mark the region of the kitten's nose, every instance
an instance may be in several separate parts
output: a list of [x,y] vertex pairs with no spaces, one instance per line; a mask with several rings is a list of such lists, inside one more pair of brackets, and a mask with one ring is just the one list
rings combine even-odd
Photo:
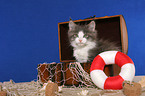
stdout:
[[82,42],[82,40],[78,40],[81,42]]

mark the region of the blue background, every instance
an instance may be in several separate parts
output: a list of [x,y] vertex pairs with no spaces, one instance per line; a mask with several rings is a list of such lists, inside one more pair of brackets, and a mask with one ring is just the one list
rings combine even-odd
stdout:
[[123,14],[127,25],[128,33],[129,45],[128,54],[134,62],[136,67],[136,75],[145,75],[145,55],[144,57],[145,51],[145,0],[0,0],[0,82],[7,81],[12,79],[16,82],[30,81],[36,79],[37,79],[37,64],[45,62],[59,62],[59,56],[58,33],[58,23],[68,21],[70,16],[74,20],[83,19],[95,15],[98,17],[117,15]]

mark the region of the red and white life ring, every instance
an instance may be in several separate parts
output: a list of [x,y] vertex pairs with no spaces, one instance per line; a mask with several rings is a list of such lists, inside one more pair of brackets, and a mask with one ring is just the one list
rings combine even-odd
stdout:
[[[131,81],[132,81],[135,75],[135,67],[133,62],[130,57],[129,57],[125,54],[121,52],[117,51],[107,51],[103,52],[96,56],[93,61],[90,69],[90,75],[92,80],[95,85],[102,89],[114,89],[112,90],[122,89],[122,84],[124,80]],[[118,76],[111,77],[107,77],[105,73],[103,71],[105,65],[109,65],[110,64],[117,64],[121,69],[121,71]]]

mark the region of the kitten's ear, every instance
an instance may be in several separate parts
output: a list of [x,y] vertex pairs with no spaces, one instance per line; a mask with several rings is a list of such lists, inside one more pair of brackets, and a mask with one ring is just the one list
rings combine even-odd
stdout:
[[95,31],[95,25],[96,27],[95,21],[92,21],[88,24],[89,30],[94,31]]
[[69,30],[73,30],[75,28],[76,24],[71,20],[69,22]]

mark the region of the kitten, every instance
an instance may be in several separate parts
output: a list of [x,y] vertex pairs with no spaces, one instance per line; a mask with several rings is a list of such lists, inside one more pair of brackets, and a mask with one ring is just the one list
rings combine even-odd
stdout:
[[97,30],[96,32],[95,27],[96,25],[94,21],[91,21],[89,24],[85,25],[79,25],[75,24],[71,19],[69,22],[69,26],[68,35],[70,43],[73,48],[73,55],[78,62],[83,63],[88,62],[92,62],[95,57],[100,53],[104,51],[112,50],[116,50],[120,51],[120,48],[115,45],[115,43],[103,40],[98,40],[97,35]]

